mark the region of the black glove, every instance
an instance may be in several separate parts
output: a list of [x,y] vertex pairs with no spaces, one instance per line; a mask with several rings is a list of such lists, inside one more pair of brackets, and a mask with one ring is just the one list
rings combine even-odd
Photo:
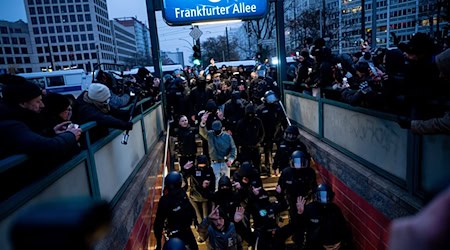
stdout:
[[361,83],[360,82],[359,88],[362,93],[365,94],[372,92],[372,90],[368,83],[365,81]]
[[133,122],[127,122],[126,129],[124,130],[128,130],[131,131],[133,127]]
[[411,127],[411,119],[404,117],[399,117],[398,121],[397,122],[401,128],[406,129],[410,129]]

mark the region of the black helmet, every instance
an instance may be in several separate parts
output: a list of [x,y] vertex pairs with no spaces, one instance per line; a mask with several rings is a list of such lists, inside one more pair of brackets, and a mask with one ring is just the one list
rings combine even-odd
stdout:
[[182,184],[182,178],[181,174],[176,171],[171,171],[165,178],[164,182],[165,186],[169,191],[173,191],[181,188]]
[[275,94],[272,90],[268,90],[270,91],[266,91],[264,95],[264,99],[266,103],[274,103],[278,101],[278,99]]
[[187,249],[184,242],[181,239],[177,238],[170,238],[164,245],[163,250],[185,250]]
[[252,176],[254,167],[253,166],[251,162],[245,161],[247,162],[243,162],[240,166],[238,172],[241,177],[245,177],[250,178]]
[[291,166],[296,169],[305,168],[309,167],[309,164],[310,158],[308,154],[302,151],[296,150],[291,155]]
[[201,164],[205,164],[208,165],[208,159],[206,155],[198,155],[197,158],[197,165]]
[[326,184],[321,184],[316,188],[315,193],[315,200],[320,203],[324,204],[331,203],[334,197],[334,193],[331,188],[331,187]]
[[289,126],[288,126],[284,132],[284,134],[283,138],[287,141],[291,142],[296,140],[298,138],[299,134],[299,132],[298,127],[291,125]]

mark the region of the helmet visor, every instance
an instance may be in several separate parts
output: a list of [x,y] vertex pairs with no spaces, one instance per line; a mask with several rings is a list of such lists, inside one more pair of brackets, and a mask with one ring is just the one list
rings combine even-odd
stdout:
[[322,203],[326,204],[324,203],[328,203],[328,192],[326,191],[321,191],[317,192],[317,198],[318,202]]
[[265,99],[266,101],[266,102],[270,103],[274,103],[278,101],[277,97],[273,94],[269,94],[271,95],[267,95]]
[[293,158],[293,167],[296,169],[304,168],[308,167],[308,160],[305,158]]

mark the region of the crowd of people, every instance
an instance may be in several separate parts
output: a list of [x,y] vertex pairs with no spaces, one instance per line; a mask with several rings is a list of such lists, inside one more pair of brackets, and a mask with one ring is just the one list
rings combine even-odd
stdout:
[[[141,68],[136,76],[127,77],[120,83],[108,72],[99,72],[94,83],[76,98],[48,92],[20,77],[8,75],[0,75],[0,83],[4,84],[0,106],[0,159],[16,154],[27,154],[33,161],[1,173],[1,199],[5,199],[28,182],[28,178],[45,175],[53,166],[69,159],[86,146],[87,141],[79,125],[95,120],[98,125],[89,131],[89,139],[91,143],[107,135],[110,129],[132,130],[131,112],[119,109],[132,103],[133,98],[149,97],[154,101],[166,99],[166,116],[172,123],[170,134],[176,138],[178,160],[181,170],[170,172],[165,179],[166,193],[160,200],[154,226],[158,250],[164,233],[168,238],[178,238],[192,250],[198,248],[197,243],[206,241],[209,249],[242,249],[243,244],[260,249],[285,249],[285,240],[291,236],[297,249],[353,249],[350,231],[337,205],[333,203],[333,191],[329,185],[317,182],[316,174],[311,165],[312,159],[307,147],[300,140],[298,127],[290,125],[279,99],[279,86],[271,76],[271,67],[264,62],[258,63],[250,73],[243,66],[218,68],[213,59],[205,70],[186,68],[157,79],[145,68]],[[297,55],[298,66],[293,77],[295,90],[306,94],[334,99],[351,104],[399,114],[399,125],[418,133],[448,133],[450,129],[448,89],[450,76],[450,48],[435,54],[432,40],[425,34],[418,33],[407,43],[394,48],[372,51],[366,43],[361,43],[361,50],[353,54],[333,55],[320,38],[311,47],[307,46]],[[279,176],[275,192],[272,196],[264,189],[261,176]],[[289,221],[284,227],[277,222],[282,211],[288,211]],[[197,240],[191,230],[191,224],[196,226],[199,236]],[[197,146],[197,138],[201,139],[202,149],[200,153]],[[25,168],[30,174],[22,176]]]
[[326,47],[324,39],[318,39],[309,47],[300,52],[298,58],[299,62],[296,75],[294,79],[294,90],[307,94],[340,101],[356,106],[360,106],[385,112],[393,113],[400,116],[399,123],[403,128],[410,128],[413,132],[422,134],[449,133],[449,122],[448,117],[449,105],[450,53],[448,40],[438,47],[427,34],[417,33],[406,43],[399,43],[396,47],[371,49],[367,42],[361,39],[360,50],[352,54],[346,53],[338,55],[332,54],[330,49]]

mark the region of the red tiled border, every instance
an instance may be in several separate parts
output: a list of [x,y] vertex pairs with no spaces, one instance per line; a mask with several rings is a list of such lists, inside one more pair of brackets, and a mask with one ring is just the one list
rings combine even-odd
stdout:
[[315,165],[317,170],[323,178],[323,182],[331,185],[335,193],[335,201],[341,209],[344,216],[348,222],[351,228],[355,245],[357,249],[366,250],[383,250],[387,249],[388,231],[390,220],[377,210],[365,200],[349,188],[325,168],[316,163]]

